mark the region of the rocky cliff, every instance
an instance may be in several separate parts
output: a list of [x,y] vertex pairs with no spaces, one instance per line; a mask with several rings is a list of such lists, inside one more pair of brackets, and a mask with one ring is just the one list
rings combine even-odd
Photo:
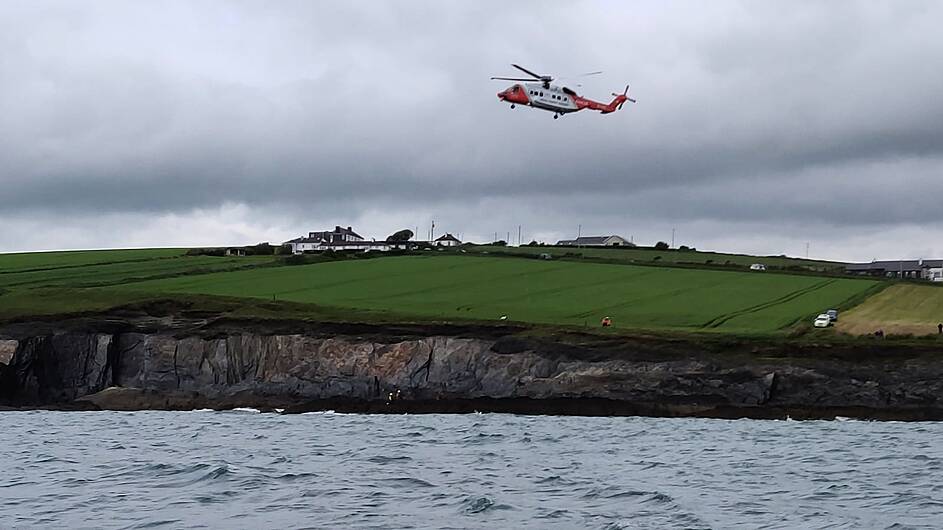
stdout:
[[327,326],[194,321],[112,320],[29,323],[0,328],[0,403],[7,406],[130,409],[226,408],[244,406],[295,411],[326,409],[372,412],[413,412],[489,410],[534,413],[681,415],[728,417],[833,417],[837,415],[893,419],[943,419],[943,370],[933,350],[885,351],[873,348],[803,345],[701,344],[695,341],[647,337],[534,339],[513,328]]

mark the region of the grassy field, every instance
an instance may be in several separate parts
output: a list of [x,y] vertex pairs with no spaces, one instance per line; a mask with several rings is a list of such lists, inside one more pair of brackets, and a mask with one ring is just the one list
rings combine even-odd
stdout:
[[200,256],[185,256],[185,249],[145,249],[141,250],[125,250],[0,254],[0,319],[17,317],[23,315],[46,315],[82,311],[102,310],[117,305],[152,297],[141,294],[116,291],[107,287],[136,281],[218,271],[229,271],[275,263],[275,256],[237,258]]
[[[574,260],[515,259],[456,253],[340,260],[306,265],[288,265],[277,256],[237,257],[187,256],[184,249],[140,250],[64,252],[0,255],[0,319],[106,310],[119,305],[163,299],[186,300],[200,307],[232,307],[227,300],[244,300],[236,306],[252,315],[322,318],[396,320],[495,321],[504,314],[514,321],[556,325],[597,327],[601,317],[611,316],[615,327],[626,329],[672,329],[767,333],[778,331],[828,308],[851,304],[881,284],[872,280],[631,265],[628,257],[649,250],[591,249],[607,256],[614,252],[626,258],[611,264]],[[536,252],[547,249],[516,249]],[[743,257],[749,263],[757,258]]]
[[40,252],[5,254],[0,254],[0,274],[7,274],[13,272],[46,269],[57,269],[87,266],[97,264],[144,261],[168,257],[176,257],[184,255],[186,249],[174,249],[95,250],[72,251],[54,252]]
[[127,283],[113,287],[128,297],[142,297],[153,293],[210,295],[293,302],[437,320],[495,320],[506,313],[512,321],[596,327],[603,316],[611,316],[616,327],[654,329],[689,329],[768,333],[832,307],[838,307],[874,287],[877,282],[866,280],[738,272],[451,255],[390,257],[184,276]]
[[771,268],[790,268],[821,272],[835,272],[843,270],[843,263],[776,256],[758,256],[685,250],[657,250],[650,248],[608,247],[603,248],[597,247],[503,247],[487,245],[466,246],[467,252],[478,253],[524,255],[536,256],[545,253],[559,259],[567,254],[579,254],[586,258],[633,263],[714,266],[734,266],[747,267],[755,263],[761,263]]
[[943,286],[908,284],[898,284],[887,288],[841,316],[836,329],[851,334],[868,334],[882,328],[886,333],[922,335],[938,333],[937,325],[943,321]]

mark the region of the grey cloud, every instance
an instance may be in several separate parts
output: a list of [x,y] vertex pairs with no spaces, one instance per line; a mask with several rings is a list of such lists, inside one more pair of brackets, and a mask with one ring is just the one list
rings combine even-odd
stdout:
[[[178,213],[241,202],[257,208],[354,216],[384,208],[436,210],[435,204],[487,204],[512,198],[532,213],[527,221],[554,231],[559,217],[606,219],[630,207],[634,220],[659,224],[683,220],[749,224],[776,221],[797,226],[811,221],[849,227],[893,226],[935,219],[943,146],[943,70],[943,42],[933,24],[943,16],[940,4],[918,1],[762,4],[748,2],[546,3],[521,5],[493,2],[279,2],[123,3],[12,2],[0,5],[0,215],[25,219],[41,211],[68,216],[127,212]],[[606,75],[585,80],[581,91],[600,100],[630,81],[639,103],[611,116],[578,114],[553,121],[548,113],[526,109],[509,110],[494,97],[503,86],[486,78],[511,72],[509,61],[557,75],[604,68]]]

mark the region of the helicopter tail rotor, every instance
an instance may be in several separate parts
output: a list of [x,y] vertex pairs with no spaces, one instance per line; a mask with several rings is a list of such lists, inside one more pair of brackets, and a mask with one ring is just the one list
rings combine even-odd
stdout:
[[613,96],[617,97],[622,96],[622,101],[618,105],[617,109],[621,111],[623,104],[624,106],[625,101],[629,101],[633,103],[637,102],[634,98],[628,97],[628,93],[630,85],[626,85],[626,87],[623,94],[612,93]]

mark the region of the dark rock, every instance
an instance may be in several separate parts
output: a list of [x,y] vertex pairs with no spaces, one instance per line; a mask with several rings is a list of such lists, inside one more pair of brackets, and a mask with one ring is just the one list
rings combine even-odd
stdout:
[[578,345],[565,341],[531,340],[489,330],[477,337],[469,326],[457,331],[438,325],[433,331],[444,333],[422,336],[417,328],[396,327],[387,335],[379,327],[355,328],[365,334],[329,334],[323,329],[300,323],[295,333],[287,323],[278,323],[268,334],[257,321],[241,332],[231,321],[226,327],[204,321],[110,319],[106,322],[22,324],[0,331],[12,353],[0,368],[0,405],[19,407],[62,407],[127,410],[253,407],[262,409],[317,410],[326,409],[366,412],[465,412],[479,410],[541,414],[631,414],[677,416],[804,418],[846,416],[888,419],[928,419],[940,416],[943,370],[927,352],[869,351],[866,360],[856,358],[850,346],[830,347],[826,356],[791,345],[763,344],[761,355],[750,353],[757,345],[734,343],[724,349],[676,339],[578,337]]

